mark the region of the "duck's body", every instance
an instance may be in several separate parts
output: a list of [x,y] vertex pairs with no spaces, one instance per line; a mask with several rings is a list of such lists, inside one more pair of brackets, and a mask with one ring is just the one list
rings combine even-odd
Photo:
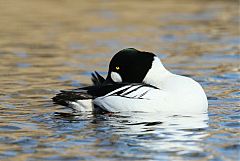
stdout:
[[[97,111],[101,110],[109,112],[135,111],[152,112],[165,112],[173,114],[203,113],[207,111],[208,105],[207,98],[200,84],[190,78],[174,74],[165,69],[160,60],[154,55],[146,55],[146,51],[145,53],[146,59],[142,58],[143,62],[136,62],[132,55],[143,57],[136,49],[124,49],[114,56],[110,64],[108,76],[106,80],[96,73],[93,78],[94,85],[89,87],[82,88],[72,91],[64,91],[53,98],[56,103],[69,106],[76,111]],[[124,55],[131,56],[124,60]],[[69,99],[71,94],[75,99]],[[149,69],[144,69],[145,65]],[[149,61],[152,64],[149,66]],[[135,67],[139,65],[139,68]],[[140,73],[142,70],[144,73]],[[124,71],[119,71],[121,69]]]

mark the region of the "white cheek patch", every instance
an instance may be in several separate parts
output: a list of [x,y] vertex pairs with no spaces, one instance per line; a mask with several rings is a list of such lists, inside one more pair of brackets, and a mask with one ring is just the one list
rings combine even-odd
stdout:
[[114,72],[111,72],[111,77],[114,82],[122,82],[122,78],[121,77],[118,73]]

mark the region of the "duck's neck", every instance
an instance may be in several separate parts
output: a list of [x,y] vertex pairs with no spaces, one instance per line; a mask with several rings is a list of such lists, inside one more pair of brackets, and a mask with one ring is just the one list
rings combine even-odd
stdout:
[[163,65],[158,57],[154,57],[154,61],[153,61],[151,69],[149,71],[143,81],[144,83],[149,84],[155,86],[159,88],[162,88],[163,87],[164,79],[173,74],[167,70]]

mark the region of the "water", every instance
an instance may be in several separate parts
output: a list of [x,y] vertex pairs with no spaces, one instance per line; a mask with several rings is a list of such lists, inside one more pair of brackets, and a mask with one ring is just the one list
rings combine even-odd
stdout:
[[[239,28],[238,1],[192,1],[184,0],[182,4],[175,0],[169,1],[143,1],[139,2],[131,1],[51,1],[44,0],[40,1],[1,1],[0,2],[0,92],[0,160],[139,160],[239,160],[239,121],[240,117],[239,98],[239,64]],[[160,114],[134,113],[126,113],[111,115],[94,115],[90,113],[84,113],[77,115],[68,114],[68,111],[52,104],[51,99],[60,89],[70,89],[80,87],[90,83],[90,73],[96,70],[106,75],[107,65],[113,54],[126,47],[131,47],[156,53],[162,60],[168,69],[176,73],[190,76],[202,84],[209,98],[209,110],[208,114],[193,116],[168,116]]]

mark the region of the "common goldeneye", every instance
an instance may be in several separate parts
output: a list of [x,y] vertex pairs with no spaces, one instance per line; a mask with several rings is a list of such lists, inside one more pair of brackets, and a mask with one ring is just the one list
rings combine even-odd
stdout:
[[143,51],[139,51],[133,48],[128,48],[120,51],[114,55],[110,62],[107,78],[104,78],[96,72],[92,74],[92,81],[94,85],[67,91],[62,91],[53,98],[54,103],[72,108],[76,112],[82,111],[107,112],[140,111],[145,112],[165,112],[173,114],[190,113],[206,113],[208,108],[208,103],[206,95],[200,84],[190,78],[174,74],[168,71],[163,65],[158,57],[152,53]]

